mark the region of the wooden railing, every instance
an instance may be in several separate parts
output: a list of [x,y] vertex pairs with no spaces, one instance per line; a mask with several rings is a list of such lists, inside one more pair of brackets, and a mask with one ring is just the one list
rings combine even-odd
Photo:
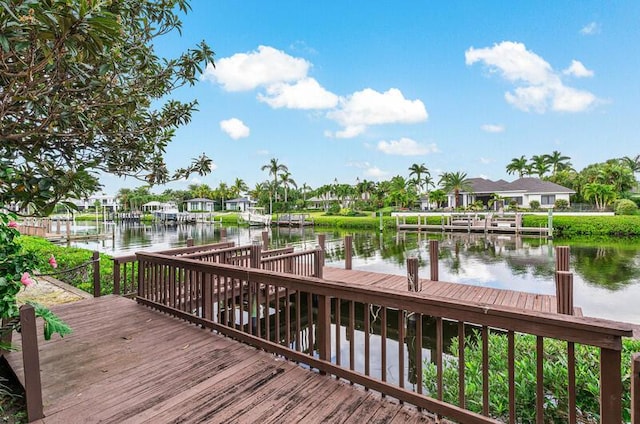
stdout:
[[267,270],[298,275],[299,276],[310,276],[322,278],[322,270],[324,262],[324,251],[319,248],[316,249],[277,255],[262,256],[261,263],[261,268]]
[[[421,294],[400,293],[383,288],[355,287],[314,278],[259,270],[259,246],[252,246],[251,269],[153,253],[137,253],[141,272],[137,296],[138,302],[319,370],[454,420],[467,423],[499,422],[495,419],[516,422],[516,357],[514,344],[516,333],[536,336],[536,391],[535,402],[536,422],[543,423],[545,398],[543,371],[545,365],[544,348],[545,338],[567,341],[568,422],[576,422],[575,344],[595,346],[600,352],[600,422],[607,424],[621,423],[621,338],[632,335],[629,325],[612,321],[523,311],[509,308],[490,308],[474,303]],[[508,384],[508,414],[496,416],[489,403],[489,333],[505,333],[508,340],[506,380]],[[482,414],[466,410],[466,373],[465,348],[470,339],[464,335],[467,329],[478,329],[478,343],[482,344],[482,363],[470,365],[482,371]],[[458,329],[458,379],[460,387],[457,404],[443,401],[443,354],[445,350],[443,331],[444,327]],[[436,390],[427,396],[423,384],[423,365],[427,359],[436,364]],[[425,316],[435,321],[431,356],[423,348]],[[373,343],[378,345],[379,354],[372,355]],[[364,315],[356,324],[356,311]],[[387,369],[395,369],[393,382]],[[363,355],[355,353],[357,348],[363,350]],[[397,335],[395,344],[392,335]]]

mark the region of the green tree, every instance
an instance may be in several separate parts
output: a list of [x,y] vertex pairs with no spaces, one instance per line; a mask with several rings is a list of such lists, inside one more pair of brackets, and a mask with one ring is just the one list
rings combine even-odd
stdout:
[[228,199],[231,193],[232,193],[228,185],[224,182],[220,182],[219,186],[215,189],[216,197],[221,199],[221,209],[226,211],[226,207],[225,203],[226,199]]
[[58,202],[69,197],[83,198],[99,188],[97,171],[138,178],[152,185],[186,177],[193,173],[203,175],[210,172],[212,161],[203,154],[189,165],[170,173],[162,157],[178,126],[189,123],[197,101],[182,102],[171,98],[171,93],[182,86],[195,84],[204,63],[213,63],[214,52],[203,42],[175,58],[160,58],[154,50],[163,35],[182,28],[178,13],[189,10],[188,0],[125,0],[121,1],[57,0],[38,1],[0,0],[0,137],[0,167],[12,169],[8,178],[0,180],[0,204],[16,203],[24,207],[30,204],[38,214],[48,214]]
[[424,188],[424,181],[422,177],[423,175],[426,177],[430,177],[430,173],[428,169],[424,163],[420,164],[413,163],[409,168],[410,174],[409,172],[409,177],[414,177],[414,182],[418,189],[418,193],[420,193],[420,190]]
[[269,175],[273,176],[273,184],[272,195],[270,199],[270,213],[273,213],[273,196],[275,195],[277,196],[278,181],[278,177],[280,173],[284,172],[288,172],[288,168],[285,164],[280,164],[276,158],[271,158],[269,163],[262,166],[261,169],[263,171],[268,170]]
[[240,178],[236,178],[233,185],[232,185],[230,189],[231,193],[231,196],[235,197],[239,197],[242,193],[247,192],[249,189],[247,185],[244,180]]
[[440,208],[443,203],[447,200],[447,195],[445,191],[444,190],[436,189],[438,190],[433,190],[430,194],[430,201],[432,201],[436,203],[436,208]]
[[531,159],[530,168],[533,173],[537,174],[539,178],[543,178],[546,173],[550,170],[551,166],[547,159],[545,155],[534,155]]
[[529,167],[528,162],[524,155],[518,158],[513,158],[511,162],[506,166],[506,170],[508,174],[518,174],[519,178],[521,178],[529,172]]
[[615,188],[613,185],[594,182],[591,183],[587,183],[583,188],[583,197],[587,200],[593,200],[597,209],[603,209],[609,204],[613,202],[617,198]]
[[444,191],[448,193],[454,192],[455,204],[455,209],[460,207],[459,201],[460,203],[459,195],[461,191],[465,191],[470,192],[472,188],[471,181],[467,178],[467,174],[463,172],[458,171],[456,172],[446,172],[441,175],[439,183]]
[[280,174],[280,182],[284,188],[284,199],[285,205],[288,201],[288,190],[290,186],[297,188],[297,185],[295,181],[291,176],[290,172],[286,171]]
[[546,163],[550,165],[552,174],[554,177],[558,171],[565,169],[570,169],[571,165],[569,161],[571,158],[567,156],[562,155],[559,151],[554,151],[550,154],[546,154],[543,156]]

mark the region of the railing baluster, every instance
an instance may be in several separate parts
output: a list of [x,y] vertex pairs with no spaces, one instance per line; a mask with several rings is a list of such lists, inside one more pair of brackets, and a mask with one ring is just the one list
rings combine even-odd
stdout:
[[275,342],[279,344],[281,343],[280,326],[280,286],[274,286],[275,308]]
[[536,338],[536,411],[536,424],[544,424],[544,366],[543,362],[544,358],[544,338],[538,335]]
[[575,344],[572,342],[567,342],[567,360],[568,382],[568,406],[569,424],[577,424],[576,409],[576,385],[575,362]]
[[260,306],[261,305],[260,300],[260,296],[262,291],[261,287],[262,283],[258,282],[254,283],[255,288],[255,293],[254,291],[255,299],[255,309],[254,313],[256,318],[255,319],[256,337],[261,338],[262,337],[261,324],[260,326],[261,321]]
[[364,358],[365,364],[364,363],[365,370],[364,368],[365,375],[370,376],[370,305],[366,303],[364,305]]
[[307,292],[307,318],[308,322],[307,329],[308,333],[309,353],[310,356],[314,356],[314,335],[313,316],[313,312],[312,308],[313,308],[312,296],[310,292]]
[[285,326],[286,332],[285,337],[285,341],[287,348],[291,348],[291,325],[290,306],[291,308],[290,302],[290,298],[291,294],[288,288],[285,291]]
[[510,329],[507,334],[508,342],[508,376],[509,398],[509,421],[511,424],[515,424],[516,420],[515,401],[515,341],[514,332]]
[[458,381],[459,388],[458,401],[458,406],[465,409],[465,340],[465,325],[463,321],[459,321],[458,324]]
[[215,299],[214,301],[217,306],[216,311],[216,321],[221,324],[223,323],[222,316],[222,307],[221,303],[222,303],[221,299],[222,291],[221,293],[222,287],[221,278],[216,276],[215,279],[215,283],[216,287],[215,292]]
[[[355,306],[354,301],[349,301],[349,325],[348,329],[349,343],[349,365],[351,371],[355,370],[355,330],[354,332],[355,324]],[[353,382],[350,383],[353,384]]]
[[387,380],[387,325],[387,309],[384,305],[381,308],[381,380],[385,383]]
[[336,351],[336,365],[341,366],[341,298],[335,298],[335,337],[336,343],[335,341],[336,348],[335,353]]
[[422,360],[422,348],[423,326],[423,315],[419,313],[415,313],[416,333],[416,337],[415,344],[416,350],[415,354],[416,368],[416,383],[417,391],[420,395],[423,393],[422,374],[423,367]]
[[482,414],[488,417],[490,413],[489,402],[489,335],[489,330],[487,326],[482,326],[482,360],[483,400],[483,407]]
[[401,388],[405,388],[405,354],[404,350],[405,344],[405,311],[401,309],[398,312],[398,318],[397,320],[398,326],[398,374],[399,384]]
[[[622,393],[621,372],[621,351],[611,349],[601,348],[600,359],[600,416],[601,424],[616,424],[622,422],[621,411],[621,397]],[[616,339],[620,344],[620,336]]]
[[436,321],[436,358],[437,380],[437,395],[439,400],[443,400],[443,325],[442,318],[437,317],[435,323]]
[[301,350],[301,326],[300,322],[301,318],[301,312],[300,308],[301,304],[301,295],[299,290],[296,290],[296,299],[295,303],[296,319],[296,330],[295,343],[296,349],[299,353]]
[[269,308],[270,302],[270,284],[266,283],[264,291],[265,295],[265,300],[264,304],[265,310],[264,314],[265,330],[265,336],[267,340],[270,340],[270,312]]

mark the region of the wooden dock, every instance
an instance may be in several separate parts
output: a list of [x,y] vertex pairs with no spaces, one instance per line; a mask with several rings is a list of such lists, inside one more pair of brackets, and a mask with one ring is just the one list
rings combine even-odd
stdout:
[[[44,423],[178,423],[226,422],[251,423],[255,422],[274,423],[305,422],[358,423],[367,422],[390,423],[433,423],[430,417],[406,405],[400,405],[372,391],[365,391],[342,381],[304,368],[273,355],[153,310],[122,297],[106,296],[51,308],[73,328],[74,334],[44,342],[39,331],[40,361],[45,418],[35,422]],[[22,379],[21,351],[7,354],[8,360]]]
[[[420,279],[422,290],[418,292],[411,292],[417,296],[439,296],[456,300],[471,301],[490,306],[508,307],[538,312],[557,313],[557,306],[556,297],[552,295],[530,293],[512,290],[499,289],[465,284],[436,281],[425,279]],[[326,266],[323,269],[323,278],[328,280],[341,282],[352,285],[393,289],[402,292],[408,292],[407,277],[403,276],[355,270],[348,270]],[[582,308],[574,307],[574,315],[582,316]]]

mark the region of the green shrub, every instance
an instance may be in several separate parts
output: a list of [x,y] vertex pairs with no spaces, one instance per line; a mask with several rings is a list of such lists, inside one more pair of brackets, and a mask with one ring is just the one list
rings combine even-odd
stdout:
[[540,202],[536,200],[533,200],[529,202],[529,207],[533,210],[538,210],[540,207]]
[[615,211],[616,215],[633,215],[637,213],[638,207],[634,201],[627,199],[621,199],[616,202],[615,207]]
[[569,203],[567,200],[563,199],[557,199],[554,204],[554,208],[560,210],[564,210],[568,209],[569,205]]
[[[544,366],[545,422],[566,422],[568,409],[567,376],[567,342],[552,339],[544,339]],[[536,337],[531,335],[515,334],[516,390],[516,422],[528,423],[535,422],[536,376]],[[579,421],[590,423],[599,421],[599,353],[597,348],[581,345],[575,345],[576,405],[580,414]],[[508,385],[507,350],[508,340],[505,334],[491,332],[489,336],[489,371],[490,415],[498,419],[508,421]],[[482,409],[482,341],[477,331],[465,341],[465,395],[467,409],[480,413]],[[450,355],[445,355],[443,362],[443,399],[448,403],[457,404],[458,396],[458,339],[454,338],[450,346]],[[640,349],[640,341],[624,339],[622,352],[623,418],[627,423],[630,419],[630,372],[631,356]],[[423,373],[423,385],[433,397],[437,393],[436,364],[426,362]]]
[[[577,236],[640,236],[640,216],[636,215],[632,216],[553,216],[554,236],[569,238]],[[547,227],[548,216],[525,215],[523,218],[523,226],[528,227]]]
[[[89,250],[79,248],[62,246],[54,244],[45,239],[38,237],[26,236],[22,236],[17,240],[23,251],[32,253],[39,258],[39,268],[43,274],[48,268],[47,261],[51,254],[55,256],[58,266],[55,272],[49,272],[53,277],[72,285],[82,290],[93,293],[93,283],[92,264],[81,266],[91,260],[93,252]],[[101,295],[111,294],[113,290],[113,263],[110,256],[100,253],[100,271]],[[73,273],[68,271],[74,269]]]

